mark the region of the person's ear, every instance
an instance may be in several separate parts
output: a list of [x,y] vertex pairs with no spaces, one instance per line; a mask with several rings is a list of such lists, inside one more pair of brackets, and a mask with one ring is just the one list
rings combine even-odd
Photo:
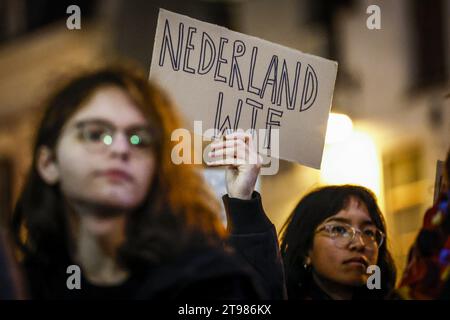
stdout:
[[38,150],[37,155],[37,163],[36,161],[37,170],[42,179],[48,184],[52,185],[56,184],[59,180],[59,169],[57,164],[55,155],[49,147],[45,146],[41,146]]
[[306,256],[304,259],[303,264],[303,269],[304,267],[305,271],[309,271],[310,270],[312,266],[311,265],[311,260],[309,256]]

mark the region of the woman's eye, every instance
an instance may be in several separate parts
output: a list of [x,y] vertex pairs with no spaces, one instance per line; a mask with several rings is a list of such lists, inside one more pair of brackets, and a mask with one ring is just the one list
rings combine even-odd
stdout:
[[151,146],[152,142],[152,137],[150,133],[145,131],[140,131],[138,132],[132,133],[129,138],[131,144],[138,147],[145,148]]
[[349,232],[347,232],[347,228],[346,228],[343,226],[335,225],[337,226],[332,226],[331,230],[333,234],[341,235],[345,235]]
[[86,140],[93,142],[97,142],[102,141],[103,138],[106,133],[106,130],[102,128],[86,128],[86,129],[83,136],[84,136]]
[[368,229],[363,231],[365,235],[369,237],[374,238],[376,234],[376,231],[374,230]]

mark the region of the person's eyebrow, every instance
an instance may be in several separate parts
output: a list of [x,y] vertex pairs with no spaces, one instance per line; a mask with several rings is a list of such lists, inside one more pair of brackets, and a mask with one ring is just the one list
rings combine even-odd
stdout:
[[132,131],[143,130],[152,131],[153,126],[146,124],[134,124],[136,125],[131,125],[126,128],[127,131]]
[[[99,118],[91,118],[87,119],[81,119],[75,122],[75,126],[78,127],[88,124],[102,125],[107,126],[112,128],[116,128],[116,126],[111,122],[107,120]],[[145,123],[139,124],[141,123],[136,123],[138,124],[132,124],[126,127],[125,129],[126,131],[141,130],[150,130],[151,126]]]
[[[352,225],[352,221],[349,219],[341,217],[331,217],[325,221],[325,223],[332,222],[332,221],[339,222],[347,224]],[[369,226],[373,226],[375,225],[372,220],[367,219],[367,220],[362,221],[360,224],[361,227]]]
[[371,220],[364,220],[361,224],[360,223],[361,227],[368,226],[375,226],[375,223]]
[[332,222],[332,221],[344,223],[349,224],[351,224],[351,221],[348,219],[340,217],[331,217],[326,220],[325,219],[325,223]]
[[114,127],[114,125],[109,121],[104,119],[96,118],[92,118],[88,119],[81,119],[75,122],[75,126],[78,127],[88,124],[93,124],[104,125],[112,127]]

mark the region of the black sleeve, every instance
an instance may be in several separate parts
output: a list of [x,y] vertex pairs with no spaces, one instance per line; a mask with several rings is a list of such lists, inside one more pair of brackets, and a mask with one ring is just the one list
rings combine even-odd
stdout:
[[270,299],[286,299],[287,297],[283,266],[275,227],[268,218],[263,210],[260,193],[254,191],[250,200],[243,200],[235,198],[231,198],[227,195],[223,196],[223,200],[227,217],[227,228],[230,235],[228,241],[228,245],[232,247],[240,257],[246,261],[256,273],[258,280],[267,293]]

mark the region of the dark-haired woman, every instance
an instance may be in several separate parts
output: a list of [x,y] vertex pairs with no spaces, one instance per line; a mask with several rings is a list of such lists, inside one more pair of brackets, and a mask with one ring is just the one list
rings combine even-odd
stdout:
[[[226,233],[217,216],[219,208],[194,169],[189,165],[177,166],[171,160],[171,132],[181,125],[168,99],[140,73],[124,67],[111,67],[88,72],[74,78],[64,85],[50,98],[36,138],[31,170],[16,206],[13,222],[14,232],[21,250],[31,298],[75,298],[198,299],[233,299],[265,297],[262,287],[256,282],[251,269],[230,252],[222,248]],[[236,199],[243,193],[252,195],[253,185],[248,185],[248,176],[257,176],[259,167],[254,165],[251,170],[243,170],[229,181]],[[79,286],[76,279],[77,266],[81,276]]]
[[[339,300],[362,299],[382,299],[390,297],[395,285],[396,273],[392,258],[387,248],[386,229],[384,220],[374,196],[371,191],[363,187],[350,185],[326,186],[313,191],[303,197],[288,219],[283,228],[281,252],[283,258],[286,276],[286,282],[289,299],[328,299]],[[373,273],[375,268],[368,270],[371,265],[377,266],[379,271],[379,282],[380,286],[370,289],[367,284],[369,276]]]

